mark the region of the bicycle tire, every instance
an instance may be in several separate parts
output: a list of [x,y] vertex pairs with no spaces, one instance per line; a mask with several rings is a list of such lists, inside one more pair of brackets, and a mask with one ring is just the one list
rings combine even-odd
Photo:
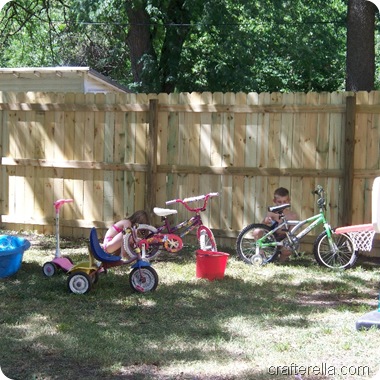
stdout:
[[197,237],[200,249],[204,251],[212,251],[217,252],[217,245],[213,234],[211,230],[207,227],[203,225],[202,225],[198,228],[197,233]]
[[[271,228],[266,225],[262,224],[251,224],[242,229],[239,234],[237,238],[236,245],[236,250],[240,258],[246,263],[252,265],[261,265],[272,262],[275,260],[278,255],[278,247],[276,246],[267,247],[260,249],[259,255],[256,252],[256,240],[271,231]],[[274,243],[276,239],[274,235],[269,235],[266,242],[270,243]]]
[[[131,232],[127,232],[123,239],[124,248],[129,257],[134,258],[138,258],[134,250],[137,247],[131,235]],[[157,232],[157,230],[154,226],[143,224],[138,225],[136,233],[139,239],[145,239],[151,236]],[[150,244],[145,257],[147,260],[155,258],[160,252],[160,247],[155,244]]]
[[332,252],[327,236],[327,232],[323,231],[314,242],[313,251],[314,256],[318,264],[332,269],[342,269],[344,270],[352,268],[358,259],[358,253],[355,249],[355,246],[350,237],[346,234],[336,234],[332,230],[332,237],[337,248],[337,252]]

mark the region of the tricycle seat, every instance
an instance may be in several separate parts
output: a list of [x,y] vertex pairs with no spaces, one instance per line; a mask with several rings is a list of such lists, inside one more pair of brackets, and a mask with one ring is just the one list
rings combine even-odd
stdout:
[[92,254],[96,260],[103,262],[116,262],[121,260],[121,257],[119,256],[112,255],[104,251],[100,245],[97,234],[95,228],[92,228],[90,234],[90,249]]

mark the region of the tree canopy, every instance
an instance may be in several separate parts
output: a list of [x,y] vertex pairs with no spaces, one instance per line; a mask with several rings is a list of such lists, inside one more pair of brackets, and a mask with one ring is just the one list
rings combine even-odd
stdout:
[[255,92],[272,91],[332,91],[345,89],[346,68],[347,2],[342,0],[270,0],[252,1],[240,0],[14,0],[4,6],[0,14],[0,47],[3,53],[0,59],[0,66],[5,67],[74,65],[91,67],[138,92],[211,91]]

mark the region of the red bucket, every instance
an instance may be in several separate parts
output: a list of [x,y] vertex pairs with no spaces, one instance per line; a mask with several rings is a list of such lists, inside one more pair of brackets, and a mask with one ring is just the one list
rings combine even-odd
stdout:
[[221,252],[205,251],[201,250],[197,250],[196,261],[196,278],[205,278],[211,281],[215,279],[220,279],[224,278],[224,275],[229,255],[229,254]]

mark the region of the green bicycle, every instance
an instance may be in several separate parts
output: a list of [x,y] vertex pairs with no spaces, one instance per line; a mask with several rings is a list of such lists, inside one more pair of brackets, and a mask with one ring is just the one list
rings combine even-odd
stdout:
[[[335,269],[349,269],[354,265],[358,257],[358,253],[355,249],[355,245],[348,234],[336,234],[327,221],[325,216],[326,204],[323,186],[317,186],[317,188],[313,193],[319,196],[317,203],[319,209],[319,213],[302,221],[293,221],[287,220],[283,213],[285,209],[290,207],[290,203],[278,206],[268,207],[268,210],[279,215],[281,222],[277,225],[270,227],[264,224],[251,224],[245,227],[239,234],[237,238],[236,247],[237,252],[240,257],[245,263],[255,265],[262,265],[274,261],[280,253],[281,249],[285,249],[299,256],[299,248],[301,239],[321,224],[325,230],[317,236],[313,246],[313,253],[315,258],[319,265]],[[278,231],[285,232],[285,237],[278,239]]]

